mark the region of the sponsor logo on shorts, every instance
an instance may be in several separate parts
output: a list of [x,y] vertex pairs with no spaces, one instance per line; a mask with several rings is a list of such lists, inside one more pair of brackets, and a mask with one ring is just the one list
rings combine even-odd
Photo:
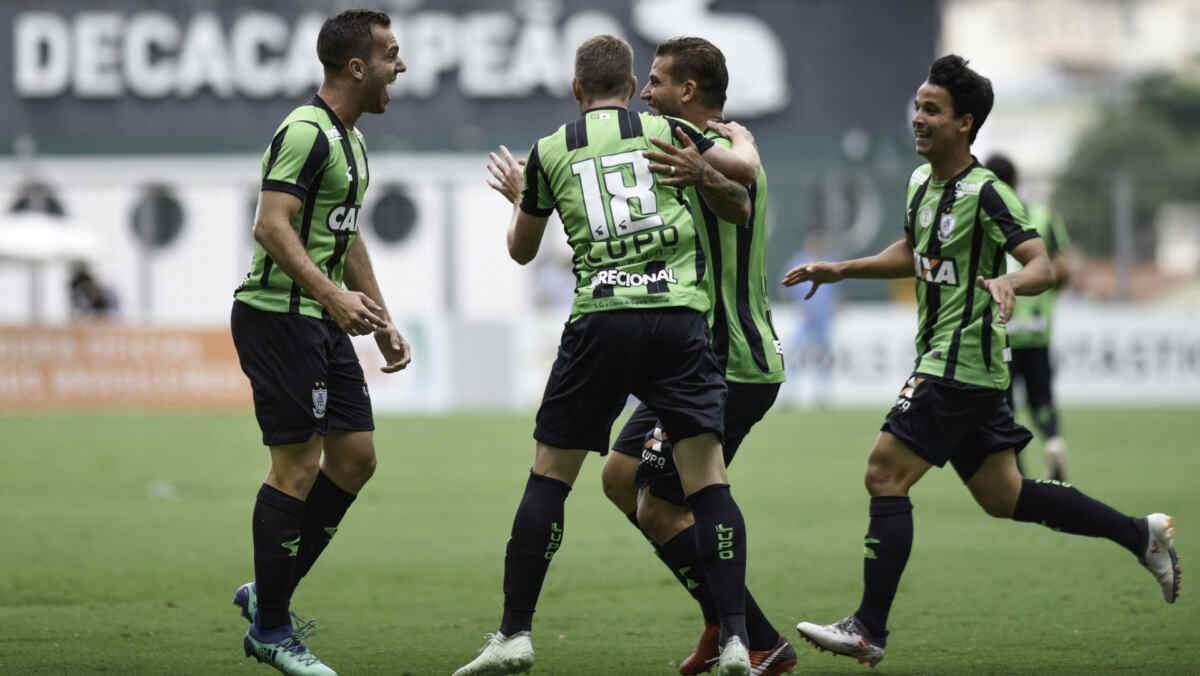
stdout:
[[314,385],[312,392],[312,398],[313,406],[312,411],[315,418],[325,418],[328,394],[325,382],[317,381]]
[[957,272],[956,263],[953,258],[936,258],[927,256],[914,252],[914,273],[917,278],[928,283],[950,286],[958,286],[959,282]]
[[602,284],[621,287],[638,287],[659,282],[666,282],[670,284],[677,284],[674,268],[666,268],[655,273],[632,273],[621,270],[611,269],[598,271],[591,279],[591,287],[594,288]]
[[914,376],[908,379],[893,407],[902,412],[906,412],[911,407],[914,390],[926,379]]

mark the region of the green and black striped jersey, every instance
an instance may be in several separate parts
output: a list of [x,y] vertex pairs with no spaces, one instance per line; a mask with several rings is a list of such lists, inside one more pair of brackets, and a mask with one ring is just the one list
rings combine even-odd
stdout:
[[1025,210],[1009,186],[976,161],[960,174],[946,181],[933,181],[929,163],[917,168],[910,177],[905,231],[913,251],[918,305],[917,358],[915,371],[977,386],[1006,389],[1009,384],[1007,329],[1000,320],[989,293],[975,286],[975,277],[993,278],[1006,273],[1006,252],[1038,234],[1028,223]]
[[[732,382],[763,384],[781,383],[786,379],[782,347],[772,324],[766,283],[765,264],[767,241],[767,177],[761,168],[755,183],[748,186],[752,208],[751,221],[740,225],[722,220],[709,208],[695,187],[689,187],[685,194],[692,205],[694,220],[704,223],[716,284],[712,324],[713,346],[725,366],[726,379]],[[704,134],[715,143],[729,148],[731,142],[710,129]]]
[[[362,134],[356,128],[348,131],[337,116],[319,96],[314,96],[310,102],[293,110],[280,125],[263,157],[261,190],[287,192],[299,198],[303,204],[291,223],[313,262],[338,286],[342,286],[346,254],[356,236],[358,215],[368,183],[367,155]],[[261,310],[299,314],[319,318],[328,316],[323,307],[280,268],[261,244],[256,242],[250,272],[235,292],[235,298]]]
[[[1013,316],[1007,324],[1012,347],[1021,348],[1048,347],[1051,341],[1054,311],[1058,293],[1056,289],[1050,288],[1036,296],[1017,296]],[[1030,223],[1044,240],[1048,254],[1051,258],[1070,245],[1063,219],[1046,206],[1032,205],[1028,211]],[[1020,263],[1011,258],[1008,263],[1019,269]]]
[[698,225],[694,223],[682,190],[659,185],[642,152],[657,149],[648,141],[652,136],[675,143],[673,129],[679,125],[688,130],[702,152],[712,145],[686,123],[669,118],[631,112],[618,106],[592,109],[535,143],[529,153],[520,208],[530,215],[545,217],[557,208],[572,250],[576,286],[570,321],[585,314],[606,310],[670,307],[687,307],[707,313],[711,300],[704,287],[706,262]]

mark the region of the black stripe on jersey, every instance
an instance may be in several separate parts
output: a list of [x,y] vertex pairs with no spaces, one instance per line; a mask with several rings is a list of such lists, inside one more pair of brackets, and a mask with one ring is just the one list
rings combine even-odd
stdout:
[[1036,230],[1027,230],[1020,227],[1005,203],[993,186],[990,180],[980,189],[979,202],[981,207],[1000,229],[1006,240],[1004,246],[1009,252],[1022,242],[1037,236]]
[[[990,372],[992,359],[991,348],[992,333],[991,326],[994,317],[990,305],[985,309],[983,329],[984,334],[981,337],[981,348],[983,355],[983,359],[986,367]],[[993,259],[990,273],[992,277],[998,276],[1004,263],[1005,252],[1002,247],[997,247]]]
[[[984,228],[980,220],[980,213],[982,205],[982,200],[977,200],[976,209],[972,223],[972,236],[968,275],[962,279],[965,287],[965,296],[962,316],[959,326],[954,330],[946,359],[945,378],[953,379],[955,375],[961,343],[962,333],[970,324],[973,313],[974,295],[977,288],[974,282],[979,273],[984,235]],[[947,185],[948,192],[954,186]]]
[[633,123],[631,120],[631,112],[627,109],[619,109],[617,113],[620,135],[621,139],[628,139],[636,136],[640,136],[640,129],[636,134],[633,130]]
[[565,130],[566,149],[569,151],[577,150],[588,145],[588,140],[586,118],[582,117],[572,122],[567,123]]
[[[314,96],[316,104],[325,110],[328,117],[340,136],[340,145],[349,170],[349,182],[346,196],[343,201],[343,205],[349,209],[357,207],[359,176],[359,172],[350,137],[340,119],[334,112],[319,96]],[[332,277],[333,271],[341,261],[349,246],[354,233],[346,230],[335,230],[334,235],[335,245],[332,253],[325,265],[327,276]],[[360,143],[360,147],[365,157],[365,152]]]
[[[313,187],[304,203],[302,212],[301,229],[299,235],[302,243],[307,250],[308,239],[311,229],[313,215],[316,205],[321,183],[325,174],[322,169],[313,179]],[[296,315],[300,308],[301,288],[294,280],[290,291],[289,312]]]
[[264,178],[261,189],[289,193],[304,201],[309,190],[313,177],[322,166],[328,158],[330,150],[327,137],[320,131],[319,125],[310,121],[304,120],[292,124],[309,124],[318,129],[318,132],[294,184],[284,181],[269,179],[270,171],[275,162],[288,128],[286,127],[278,133],[272,143],[267,169],[264,173]]
[[986,369],[990,372],[991,366],[991,357],[992,327],[993,315],[991,306],[990,305],[985,308],[982,320],[980,345],[984,364]]
[[[646,288],[648,294],[668,293],[669,289],[669,283],[665,280],[660,280],[647,283]],[[666,269],[665,261],[649,261],[645,267],[644,272],[647,276],[656,275]]]
[[[539,172],[545,175],[541,162],[538,148],[539,144],[535,143],[527,160],[524,173],[525,187],[519,207],[526,213],[538,217],[547,217],[553,212],[553,208],[542,208],[538,206],[540,199],[538,177]],[[549,181],[547,176],[547,184],[549,187]]]
[[[767,361],[762,336],[755,323],[750,302],[749,263],[755,227],[736,228],[737,242],[736,297],[738,318],[742,331],[755,362],[763,372],[769,372],[770,367]],[[749,196],[751,203],[750,214],[756,214],[757,182],[748,186]]]
[[685,124],[671,117],[665,117],[668,123],[671,133],[671,138],[668,140],[677,146],[682,145],[675,133],[675,129],[682,129],[689,138],[697,147],[698,152],[702,154],[706,152],[715,145],[714,141],[698,132],[688,124]]
[[593,289],[592,298],[601,298],[612,297],[614,294],[614,287],[610,284],[598,284]]
[[[712,336],[710,341],[722,373],[727,367],[729,356],[729,337],[727,308],[725,307],[721,284],[723,279],[720,273],[722,262],[722,253],[719,234],[719,219],[701,197],[698,202],[705,222],[706,235],[712,256],[714,275],[713,283],[715,291],[713,312],[714,316]],[[703,250],[701,246],[699,236],[696,240],[697,256],[697,282],[702,279]]]
[[[925,288],[926,294],[926,320],[918,335],[922,344],[918,349],[918,356],[928,350],[933,336],[934,326],[936,324],[938,308],[940,304],[940,286],[926,284]],[[917,250],[915,232],[918,210],[933,176],[929,176],[916,192],[909,206],[909,216],[906,231],[910,245],[915,252]],[[935,236],[934,244],[940,248],[940,242]]]

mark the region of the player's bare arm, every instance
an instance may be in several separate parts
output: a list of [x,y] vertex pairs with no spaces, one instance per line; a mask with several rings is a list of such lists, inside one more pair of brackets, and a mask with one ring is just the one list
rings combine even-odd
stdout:
[[651,160],[650,170],[659,175],[656,179],[659,184],[679,187],[695,185],[717,216],[726,221],[739,224],[746,223],[751,217],[751,204],[748,191],[741,185],[725,177],[704,159],[693,142],[681,128],[676,128],[675,133],[683,145],[680,149],[658,138],[649,139],[661,152],[649,151],[642,154]]
[[411,361],[411,347],[397,329],[387,309],[377,282],[365,243],[360,232],[348,250],[344,272],[345,284],[352,290],[365,294],[382,309],[378,314],[387,324],[374,330],[374,337],[378,347],[386,362],[380,370],[388,374],[403,370]]
[[527,213],[517,204],[513,205],[513,214],[507,237],[508,250],[513,260],[522,265],[532,261],[538,252],[548,218],[536,216]]
[[323,306],[343,330],[352,335],[364,335],[387,324],[380,314],[384,308],[362,292],[341,289],[327,278],[311,259],[290,223],[302,206],[300,199],[289,193],[266,190],[261,192],[260,204],[253,231],[255,238],[284,272]]
[[900,278],[913,274],[913,251],[907,239],[901,239],[874,256],[839,262],[818,262],[802,264],[788,271],[783,280],[783,286],[793,286],[805,282],[812,282],[812,287],[805,296],[805,300],[810,299],[821,284],[837,282],[847,278],[868,278],[877,279]]
[[1053,269],[1055,281],[1054,288],[1060,289],[1066,286],[1071,277],[1071,271],[1073,260],[1069,253],[1060,248],[1051,258],[1051,265]]
[[1023,265],[1020,270],[992,279],[985,279],[981,276],[975,281],[978,287],[989,292],[999,308],[1001,318],[1007,322],[1012,315],[1016,295],[1034,296],[1042,292],[1054,285],[1054,271],[1046,252],[1044,241],[1040,238],[1033,238],[1025,241],[1013,248],[1011,254]]
[[731,147],[727,149],[720,146],[715,146],[704,153],[704,157],[724,175],[744,185],[748,185],[756,181],[761,167],[761,162],[753,135],[748,129],[739,123],[730,121],[724,122],[709,120],[708,127],[731,141]]

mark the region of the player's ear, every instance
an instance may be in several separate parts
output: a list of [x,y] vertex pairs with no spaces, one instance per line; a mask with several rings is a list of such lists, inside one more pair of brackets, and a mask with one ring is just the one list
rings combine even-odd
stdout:
[[969,134],[973,126],[974,119],[973,114],[967,113],[958,118],[958,120],[960,133]]
[[683,82],[681,88],[680,103],[686,103],[694,99],[696,94],[697,86],[696,81],[688,79]]
[[364,79],[367,71],[367,67],[365,61],[357,57],[352,57],[347,64],[347,69],[351,76],[357,80],[361,80]]
[[582,103],[582,92],[580,84],[577,78],[572,78],[572,89],[574,98],[579,102]]
[[638,81],[636,75],[631,75],[631,84],[629,94],[626,98],[627,103],[634,98],[638,96]]

